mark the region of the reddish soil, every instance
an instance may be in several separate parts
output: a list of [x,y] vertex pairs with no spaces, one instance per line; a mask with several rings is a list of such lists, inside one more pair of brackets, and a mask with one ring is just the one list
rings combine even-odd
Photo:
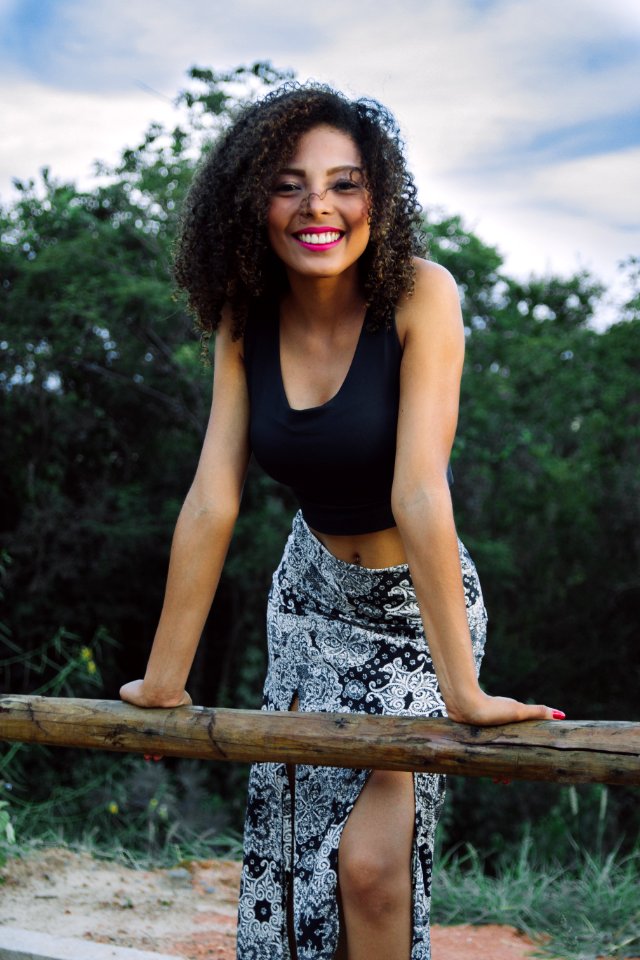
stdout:
[[[519,934],[514,928],[490,925],[479,927],[465,925],[452,927],[434,926],[432,930],[432,960],[526,960],[531,960],[531,951],[535,948],[529,939]],[[233,932],[225,933],[195,933],[188,939],[171,943],[171,952],[190,960],[235,960]]]
[[[85,853],[75,853],[65,849],[49,849],[36,852],[23,859],[12,859],[0,872],[0,924],[56,935],[78,937],[174,955],[189,960],[235,960],[235,920],[239,869],[239,863],[221,860],[187,864],[172,870],[135,870],[116,863],[95,860]],[[450,927],[433,926],[433,960],[530,960],[535,945],[511,926],[463,926]]]

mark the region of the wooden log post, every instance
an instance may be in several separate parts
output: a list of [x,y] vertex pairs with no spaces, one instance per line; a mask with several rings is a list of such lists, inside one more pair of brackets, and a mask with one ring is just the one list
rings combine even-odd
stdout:
[[143,710],[120,702],[98,700],[0,695],[0,740],[223,761],[269,761],[454,774],[569,783],[595,782],[619,785],[640,785],[640,724],[631,722],[559,721],[538,721],[490,727],[474,727],[439,719],[337,713],[271,712],[193,707]]

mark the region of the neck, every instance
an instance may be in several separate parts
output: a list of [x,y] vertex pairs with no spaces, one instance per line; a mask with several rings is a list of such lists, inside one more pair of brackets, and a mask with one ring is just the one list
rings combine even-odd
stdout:
[[282,306],[297,318],[297,322],[308,326],[339,327],[345,319],[364,312],[364,299],[361,292],[355,269],[346,271],[336,277],[302,277],[291,273],[289,277],[289,290],[284,298]]

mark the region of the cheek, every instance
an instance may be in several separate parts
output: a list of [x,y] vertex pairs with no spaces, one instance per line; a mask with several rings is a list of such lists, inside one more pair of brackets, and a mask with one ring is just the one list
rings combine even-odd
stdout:
[[360,221],[363,226],[366,225],[367,229],[370,229],[372,218],[372,205],[369,199],[362,204],[362,207],[360,213]]
[[370,204],[363,204],[358,221],[357,227],[363,234],[366,233],[367,241],[369,240],[371,231],[371,214],[372,212]]

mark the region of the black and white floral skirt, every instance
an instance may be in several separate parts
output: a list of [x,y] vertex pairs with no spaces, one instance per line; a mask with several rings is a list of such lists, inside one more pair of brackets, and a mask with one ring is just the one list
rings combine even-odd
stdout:
[[[297,695],[300,711],[327,711],[438,717],[445,713],[407,565],[372,570],[337,559],[314,537],[299,512],[270,590],[267,623],[269,662],[262,709],[287,711]],[[339,843],[344,825],[371,771],[367,770],[299,765],[295,768],[294,808],[286,766],[279,763],[254,764],[250,775],[238,924],[237,960],[291,960],[287,913],[292,917],[298,960],[332,960],[338,943],[339,919],[336,893]],[[445,777],[417,772],[414,776],[415,824],[412,859],[413,933],[411,960],[430,960],[429,913],[434,832],[444,797]],[[460,543],[460,556],[474,655],[479,669],[485,640],[486,615],[476,569],[464,546]]]

